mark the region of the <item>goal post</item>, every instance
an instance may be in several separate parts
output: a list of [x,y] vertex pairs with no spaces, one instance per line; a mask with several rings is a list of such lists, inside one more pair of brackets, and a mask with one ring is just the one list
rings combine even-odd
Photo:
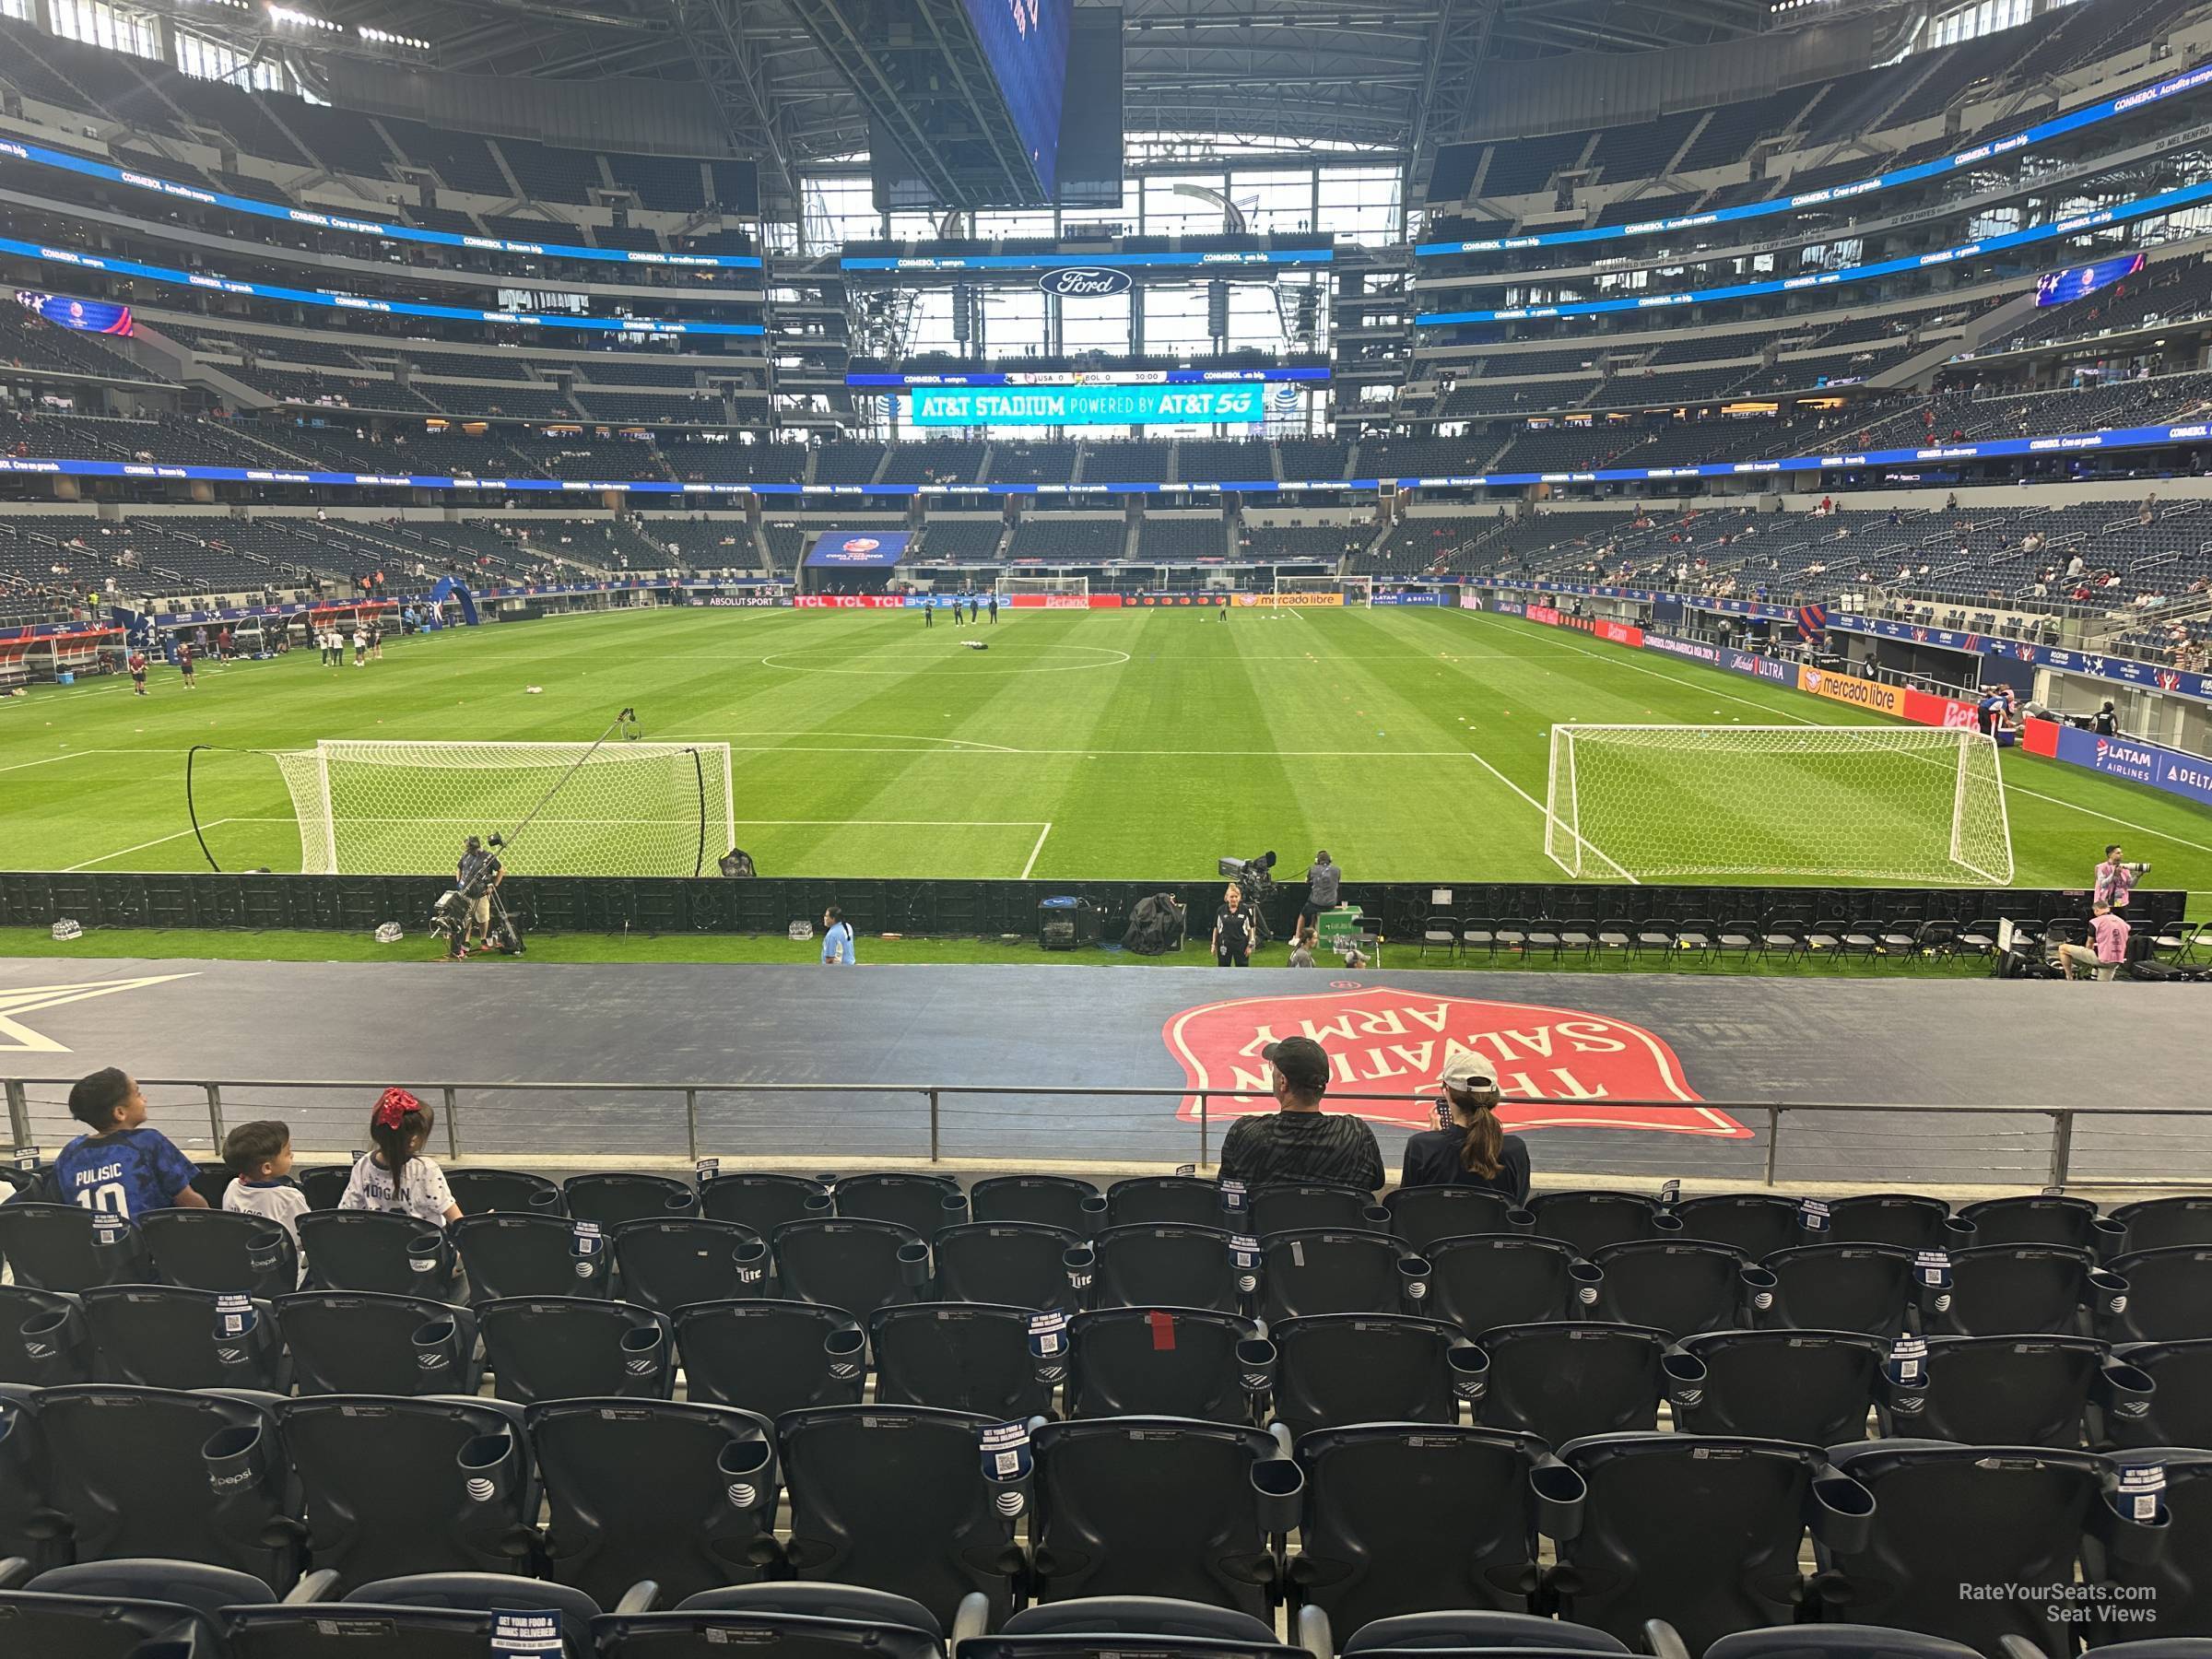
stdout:
[[1332,607],[1336,606],[1371,606],[1373,598],[1373,579],[1368,576],[1318,575],[1285,575],[1278,573],[1274,577],[1273,600],[1276,605]]
[[1089,577],[1086,576],[1001,576],[995,579],[994,593],[1000,599],[1010,603],[1020,599],[1041,597],[1049,604],[1054,600],[1081,602],[1087,606],[1090,594]]
[[1571,877],[1602,878],[1787,877],[1945,886],[2006,886],[2015,878],[2007,811],[1994,740],[1978,731],[1927,727],[1747,726],[1561,724],[1553,726],[1546,802],[1546,853]]
[[314,748],[275,755],[300,828],[302,874],[424,874],[450,869],[466,834],[505,833],[513,839],[504,861],[518,875],[691,877],[706,873],[735,843],[730,747],[726,743],[441,742],[323,740]]

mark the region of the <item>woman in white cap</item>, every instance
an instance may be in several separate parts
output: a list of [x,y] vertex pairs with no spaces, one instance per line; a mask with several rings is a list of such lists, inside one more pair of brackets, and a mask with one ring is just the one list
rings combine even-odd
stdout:
[[1405,1147],[1400,1185],[1464,1184],[1496,1190],[1517,1208],[1525,1206],[1530,1187],[1530,1161],[1521,1137],[1505,1135],[1496,1112],[1500,1091],[1490,1062],[1464,1050],[1446,1063],[1441,1080],[1447,1098],[1438,1105],[1444,1127],[1411,1135]]

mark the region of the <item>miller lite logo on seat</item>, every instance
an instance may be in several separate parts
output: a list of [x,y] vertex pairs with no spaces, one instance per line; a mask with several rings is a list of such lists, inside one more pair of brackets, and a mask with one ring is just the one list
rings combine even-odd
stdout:
[[1042,273],[1038,279],[1038,287],[1043,292],[1064,298],[1103,298],[1128,292],[1133,286],[1132,279],[1126,271],[1110,268],[1072,266],[1056,268]]

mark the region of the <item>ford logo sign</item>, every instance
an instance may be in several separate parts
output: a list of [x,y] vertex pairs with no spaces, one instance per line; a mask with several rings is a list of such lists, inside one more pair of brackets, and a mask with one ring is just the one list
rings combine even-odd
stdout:
[[1065,298],[1093,298],[1112,296],[1129,291],[1133,285],[1130,276],[1124,270],[1094,267],[1061,267],[1045,272],[1038,278],[1038,287],[1045,293]]

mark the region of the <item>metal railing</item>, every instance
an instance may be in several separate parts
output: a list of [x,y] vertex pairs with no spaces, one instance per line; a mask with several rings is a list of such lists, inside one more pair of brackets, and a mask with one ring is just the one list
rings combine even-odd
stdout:
[[[681,1097],[687,1155],[694,1161],[715,1151],[701,1143],[700,1102],[702,1095],[856,1096],[911,1098],[926,1112],[928,1162],[943,1162],[946,1100],[976,1097],[1077,1100],[1120,1099],[1195,1102],[1195,1167],[1210,1165],[1215,1148],[1213,1101],[1257,1099],[1251,1088],[903,1083],[847,1083],[497,1081],[419,1085],[439,1105],[447,1158],[458,1161],[467,1155],[463,1097],[527,1094]],[[1763,1183],[1772,1187],[1779,1178],[1785,1123],[1815,1114],[1905,1114],[1977,1121],[2026,1118],[2046,1120],[2051,1135],[2042,1184],[2058,1189],[2072,1182],[2077,1127],[2086,1120],[2160,1119],[2212,1124],[2212,1106],[2179,1107],[1782,1100],[1573,1100],[1577,1112],[1633,1112],[1695,1106],[1747,1124],[1763,1124]],[[365,1102],[390,1084],[384,1079],[226,1079],[142,1077],[140,1088],[198,1089],[204,1098],[212,1146],[219,1148],[227,1133],[226,1091],[347,1091]],[[2115,1188],[2212,1189],[2212,1159],[2200,1145],[2187,1165],[2156,1177],[2097,1176],[2086,1183]],[[74,1077],[12,1076],[1,1078],[15,1147],[35,1146],[29,1088],[70,1085]],[[1401,1108],[1435,1100],[1435,1089],[1388,1092],[1331,1090],[1328,1102],[1386,1101]],[[1507,1096],[1505,1105],[1560,1105],[1555,1100]]]

